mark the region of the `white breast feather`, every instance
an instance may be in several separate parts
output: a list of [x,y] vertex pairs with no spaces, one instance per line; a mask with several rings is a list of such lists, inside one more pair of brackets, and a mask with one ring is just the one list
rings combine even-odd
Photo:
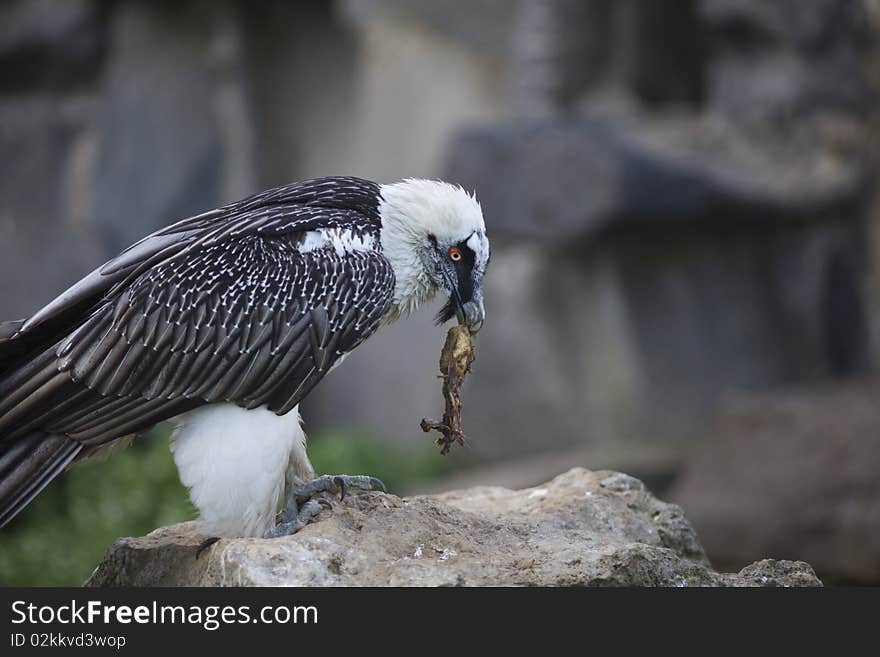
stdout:
[[223,537],[262,536],[272,527],[284,491],[286,470],[290,467],[303,480],[314,474],[305,452],[305,437],[297,407],[282,417],[263,407],[247,410],[232,404],[212,404],[176,418],[171,447],[182,483],[190,490],[191,501],[198,510],[205,535]]

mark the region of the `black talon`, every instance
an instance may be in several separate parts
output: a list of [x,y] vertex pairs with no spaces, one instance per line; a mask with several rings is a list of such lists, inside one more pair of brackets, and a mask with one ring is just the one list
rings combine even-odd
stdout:
[[[375,477],[364,475],[351,476],[345,475],[325,475],[294,486],[288,482],[287,498],[280,522],[274,529],[267,532],[266,537],[271,538],[296,532],[315,518],[321,506],[333,510],[332,500],[318,494],[327,493],[334,494],[338,491],[341,501],[347,497],[350,488],[369,490],[379,489],[383,492],[388,492],[382,480]],[[309,505],[313,507],[307,514],[302,514]]]
[[196,551],[195,558],[198,559],[202,552],[206,549],[214,544],[220,540],[220,537],[211,537],[204,540],[198,547]]
[[340,501],[344,500],[346,495],[346,486],[344,478],[339,476],[334,477],[334,482],[340,489]]

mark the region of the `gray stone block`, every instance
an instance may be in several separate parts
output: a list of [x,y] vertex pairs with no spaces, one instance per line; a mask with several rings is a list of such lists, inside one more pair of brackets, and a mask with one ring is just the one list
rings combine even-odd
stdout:
[[693,530],[679,508],[656,500],[637,479],[618,473],[572,469],[540,487],[518,491],[488,487],[404,499],[376,493],[351,495],[293,536],[276,539],[223,539],[197,560],[195,554],[201,539],[196,522],[159,529],[143,538],[123,538],[112,545],[86,586],[698,586],[822,586],[807,563],[761,561],[736,574],[718,573],[710,568]]
[[448,164],[449,177],[467,188],[478,188],[484,211],[492,225],[494,235],[570,247],[575,243],[584,244],[606,231],[634,227],[641,231],[661,226],[665,232],[697,222],[709,229],[789,219],[806,220],[854,208],[865,196],[869,175],[860,156],[841,158],[807,139],[791,140],[784,135],[747,131],[717,116],[668,119],[632,116],[612,121],[600,118],[560,118],[504,124],[463,131],[453,146]]

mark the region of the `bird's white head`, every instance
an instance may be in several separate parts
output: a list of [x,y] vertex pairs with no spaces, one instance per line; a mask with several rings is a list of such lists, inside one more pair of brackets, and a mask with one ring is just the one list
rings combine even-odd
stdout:
[[397,183],[382,185],[379,211],[382,223],[381,238],[383,252],[394,268],[396,283],[392,313],[396,315],[411,312],[434,296],[437,290],[444,290],[450,297],[438,316],[438,322],[444,322],[455,316],[474,333],[481,328],[484,318],[482,279],[489,261],[490,251],[481,209],[475,198],[460,187],[440,181],[416,179],[407,179]]

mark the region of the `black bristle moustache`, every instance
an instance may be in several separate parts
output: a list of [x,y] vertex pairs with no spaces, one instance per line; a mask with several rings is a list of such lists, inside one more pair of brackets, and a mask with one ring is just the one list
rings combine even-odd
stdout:
[[456,316],[457,306],[455,301],[451,296],[447,302],[436,315],[435,322],[438,326],[443,324]]

